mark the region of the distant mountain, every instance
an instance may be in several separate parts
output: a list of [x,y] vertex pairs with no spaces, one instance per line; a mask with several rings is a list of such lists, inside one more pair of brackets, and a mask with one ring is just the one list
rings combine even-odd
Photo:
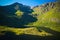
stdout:
[[1,21],[0,19],[0,25],[10,26],[14,27],[18,27],[23,26],[31,22],[33,22],[37,20],[36,18],[28,14],[30,14],[34,11],[29,7],[31,6],[27,6],[16,2],[17,3],[15,3],[11,5],[4,6],[0,6],[0,17]]

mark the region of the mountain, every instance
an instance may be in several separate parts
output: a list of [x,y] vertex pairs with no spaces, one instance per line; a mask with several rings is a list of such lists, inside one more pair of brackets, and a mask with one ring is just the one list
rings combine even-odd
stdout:
[[39,5],[32,8],[33,10],[32,14],[31,14],[32,16],[37,18],[37,21],[33,23],[36,23],[35,25],[39,26],[37,25],[38,23],[36,23],[39,20],[40,21],[41,20],[41,16],[50,11],[51,9],[54,9],[56,6],[55,4],[58,4],[56,2],[45,3],[45,4]]
[[28,14],[32,14],[30,13],[34,11],[29,7],[31,6],[27,6],[16,2],[16,3],[10,5],[4,6],[0,6],[0,17],[1,21],[0,19],[0,25],[10,26],[15,27],[16,27],[25,26],[23,25],[30,23],[28,22],[33,22],[37,20],[36,18]]
[[[16,3],[6,6],[1,6],[0,9],[1,7],[0,11],[1,10],[0,12],[4,11],[4,14],[6,11],[8,15],[8,12],[10,16],[10,13],[13,14],[18,10],[19,10],[26,13],[28,12],[29,13],[32,11],[29,6],[24,5],[16,2]],[[23,10],[23,8],[24,8],[24,9]]]
[[38,15],[39,15],[43,14],[47,12],[55,7],[55,3],[53,2],[49,2],[51,3],[46,3],[39,6],[37,6],[33,7],[34,12],[33,13],[33,14]]
[[53,2],[55,3],[50,3],[44,4],[40,6],[35,7],[33,8],[34,12],[32,12],[32,15],[38,19],[37,21],[32,24],[35,26],[42,26],[50,28],[57,31],[60,31],[59,27],[60,29],[60,4],[59,6],[60,2]]
[[[39,26],[49,27],[49,28],[54,28],[54,31],[56,29],[56,30],[59,31],[59,29],[58,30],[56,29],[57,26],[60,26],[60,16],[59,16],[60,14],[59,15],[60,11],[59,10],[60,10],[60,7],[59,4],[60,4],[60,2],[50,2],[50,3],[43,4],[39,6],[34,7],[31,9],[29,6],[23,5],[19,3],[15,3],[11,5],[8,5],[8,6],[0,6],[0,18],[2,19],[0,20],[0,25],[4,25],[4,26],[11,26],[11,27],[25,27],[24,25],[28,25],[28,26],[36,26],[36,27],[39,27]],[[58,28],[59,28],[59,27]]]
[[6,39],[10,40],[8,39],[15,40],[15,39],[18,40],[20,37],[20,39],[25,40],[26,38],[26,40],[30,39],[33,40],[41,40],[39,39],[44,40],[51,40],[49,39],[54,40],[56,40],[60,39],[59,36],[60,38],[60,2],[52,2],[54,3],[50,2],[52,3],[48,3],[38,6],[37,6],[32,9],[28,6],[18,3],[15,3],[11,5],[4,6],[0,6],[0,39],[4,40],[2,39]]

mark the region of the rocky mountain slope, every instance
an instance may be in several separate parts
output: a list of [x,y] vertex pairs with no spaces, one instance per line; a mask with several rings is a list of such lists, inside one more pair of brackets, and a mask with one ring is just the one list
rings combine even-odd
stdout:
[[34,10],[33,14],[37,15],[37,16],[45,13],[54,8],[55,8],[55,2],[49,2],[51,3],[46,3],[39,6],[33,7],[32,9]]
[[[55,30],[60,31],[59,28],[60,30],[60,15],[59,17],[60,13],[60,5],[59,7],[60,2],[55,2],[53,3],[49,3],[39,6],[33,8],[34,12],[32,12],[32,15],[38,19],[37,21],[32,24],[35,26],[41,26],[48,27]],[[58,28],[58,29],[57,30],[57,28]]]

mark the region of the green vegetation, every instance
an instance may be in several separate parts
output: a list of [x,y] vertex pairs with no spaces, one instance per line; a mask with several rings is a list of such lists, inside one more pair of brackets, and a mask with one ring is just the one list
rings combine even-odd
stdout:
[[5,26],[0,26],[0,30],[0,35],[4,35],[4,33],[1,33],[3,31],[10,31],[16,33],[16,35],[28,34],[32,35],[45,36],[52,36],[53,34],[46,32],[43,30],[42,29],[40,33],[36,27],[26,28],[13,28]]
[[[27,11],[25,11],[26,9],[23,10],[23,11],[20,11],[17,6],[17,11],[14,12],[14,15],[17,15],[15,17],[7,17],[7,16],[5,16],[6,20],[3,20],[4,18],[2,19],[3,21],[2,21],[2,26],[0,25],[0,35],[4,35],[5,32],[4,31],[11,31],[11,32],[14,32],[16,35],[29,34],[29,35],[38,35],[38,36],[54,36],[59,33],[58,32],[60,32],[60,6],[59,6],[59,3],[57,2],[56,3],[48,3],[49,5],[46,5],[47,4],[43,5],[33,8],[33,11],[31,15],[29,15],[29,13],[31,13],[30,11],[28,11],[28,9],[31,10],[31,9],[29,9],[29,6],[28,8]],[[18,27],[21,27],[22,26],[23,27],[24,26],[25,27],[26,26],[26,28],[14,28],[18,26]],[[18,19],[18,18],[21,18],[21,19]],[[36,21],[36,19],[38,20]],[[3,24],[5,22],[5,24]],[[7,25],[5,26],[5,24]],[[50,5],[50,4],[52,4]],[[28,14],[27,13],[28,12]],[[26,13],[24,14],[24,13]],[[20,25],[22,25],[20,26]],[[2,33],[2,32],[4,32]],[[53,5],[53,6],[52,6]],[[27,8],[27,7],[26,7]],[[22,15],[23,15],[23,16]],[[0,21],[1,22],[1,21]],[[4,21],[4,22],[3,22]],[[11,26],[11,27],[10,26]],[[56,34],[55,33],[56,33]]]
[[[58,31],[60,32],[60,10],[59,12],[60,8],[59,3],[55,3],[55,7],[51,9],[43,14],[37,16],[38,21],[34,22],[33,25],[36,26],[42,26],[50,28],[53,30]],[[37,10],[38,10],[38,9],[37,8]],[[38,14],[39,14],[39,13],[38,12]]]
[[15,13],[17,17],[21,17],[23,14],[24,13],[19,10],[18,9],[16,13]]

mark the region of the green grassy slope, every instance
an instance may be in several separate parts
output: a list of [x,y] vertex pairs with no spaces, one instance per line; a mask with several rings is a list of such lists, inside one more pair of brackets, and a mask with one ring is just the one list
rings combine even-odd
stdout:
[[[32,35],[45,36],[52,36],[54,35],[43,30],[42,29],[40,33],[36,27],[26,28],[13,28],[5,26],[0,26],[0,35],[4,35],[5,33],[5,32],[9,31],[13,32],[17,35],[27,34]],[[3,32],[3,33],[2,34],[2,32]]]
[[40,16],[36,17],[38,18],[38,21],[34,22],[33,25],[38,26],[42,26],[51,28],[52,30],[59,31],[60,33],[60,8],[59,3],[55,3],[55,7],[49,11]]

